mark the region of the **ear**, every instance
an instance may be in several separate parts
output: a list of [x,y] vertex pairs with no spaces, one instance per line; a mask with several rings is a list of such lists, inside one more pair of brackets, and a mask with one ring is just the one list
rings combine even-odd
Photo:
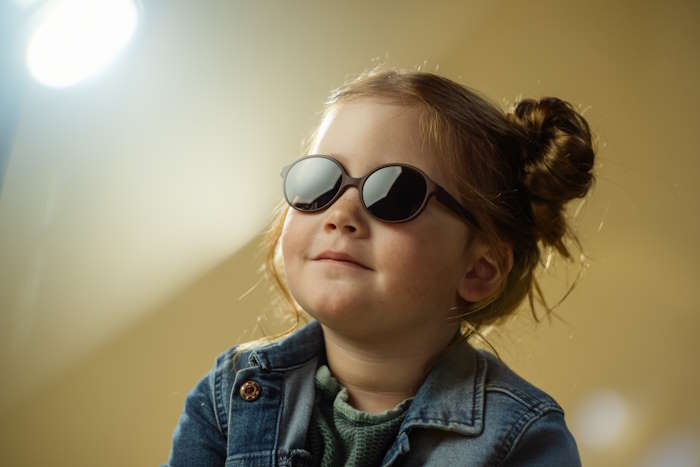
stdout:
[[465,300],[469,302],[478,302],[496,293],[506,279],[513,265],[513,256],[512,249],[509,245],[504,247],[506,250],[505,260],[499,261],[494,247],[479,241],[475,241],[468,255],[468,262],[467,269],[460,284],[458,291],[459,295]]

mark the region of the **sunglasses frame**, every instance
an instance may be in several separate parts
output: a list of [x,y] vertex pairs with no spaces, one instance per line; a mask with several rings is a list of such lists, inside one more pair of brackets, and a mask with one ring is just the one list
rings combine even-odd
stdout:
[[[280,173],[283,179],[283,192],[286,202],[293,208],[301,212],[309,213],[320,212],[330,207],[348,188],[353,187],[358,189],[362,206],[373,218],[386,223],[401,223],[410,221],[419,215],[425,208],[432,196],[438,201],[474,227],[479,228],[479,225],[474,216],[440,185],[435,182],[419,168],[405,163],[392,163],[384,164],[374,168],[363,177],[351,177],[343,165],[336,159],[329,155],[321,154],[312,154],[300,158],[288,165],[283,167]],[[397,220],[386,220],[377,216],[366,206],[362,195],[365,182],[369,177],[382,168],[398,166],[415,171],[423,177],[426,183],[426,193],[420,206],[409,218]],[[340,187],[334,195],[324,206],[314,209],[300,209],[294,206],[287,197],[286,188],[287,176],[292,167],[301,161],[312,158],[320,158],[329,160],[339,167],[342,178]]]

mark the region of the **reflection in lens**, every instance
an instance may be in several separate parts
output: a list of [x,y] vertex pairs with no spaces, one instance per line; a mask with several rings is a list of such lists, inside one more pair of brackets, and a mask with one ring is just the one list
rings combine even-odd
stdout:
[[396,166],[388,166],[380,169],[371,174],[364,184],[362,196],[365,204],[371,213],[381,219],[392,221],[405,220],[415,213],[420,207],[425,197],[427,188],[426,183],[422,175],[416,171],[406,167]]
[[337,192],[342,181],[342,173],[340,167],[330,160],[323,158],[309,158],[297,162],[290,169],[285,180],[285,194],[291,205],[299,210],[316,210],[325,206]]

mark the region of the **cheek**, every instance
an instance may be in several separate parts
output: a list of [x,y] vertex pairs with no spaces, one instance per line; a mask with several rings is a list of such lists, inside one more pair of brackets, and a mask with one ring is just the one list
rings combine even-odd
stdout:
[[300,259],[300,253],[302,255],[305,247],[304,242],[309,236],[305,234],[304,223],[304,219],[295,212],[290,210],[285,218],[280,238],[280,242],[285,270],[297,264]]
[[298,255],[302,247],[301,242],[304,236],[298,231],[300,228],[299,223],[295,221],[293,213],[287,213],[280,238],[280,245],[285,278],[290,291],[298,302],[297,292],[298,288],[296,279],[299,277],[299,273],[301,266],[301,260]]
[[409,234],[394,236],[394,240],[387,243],[386,256],[384,254],[386,275],[386,287],[395,291],[399,291],[409,300],[413,301],[444,300],[453,297],[452,290],[456,291],[458,280],[460,260],[462,249],[456,238],[431,235]]

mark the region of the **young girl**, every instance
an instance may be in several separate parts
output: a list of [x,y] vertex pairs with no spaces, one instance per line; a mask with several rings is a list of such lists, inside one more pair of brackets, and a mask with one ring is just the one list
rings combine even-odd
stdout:
[[282,169],[285,207],[269,232],[268,268],[299,319],[298,309],[312,318],[308,324],[266,342],[235,346],[220,355],[209,373],[190,392],[173,435],[169,466],[580,466],[576,444],[565,424],[563,409],[551,397],[517,375],[490,352],[472,347],[466,340],[484,327],[503,322],[528,296],[532,308],[534,291],[542,298],[533,275],[542,248],[553,247],[569,258],[563,239],[568,230],[563,207],[571,199],[585,196],[592,182],[594,155],[588,123],[567,103],[555,98],[522,101],[507,115],[474,92],[443,77],[421,72],[372,71],[333,91],[306,155]]

